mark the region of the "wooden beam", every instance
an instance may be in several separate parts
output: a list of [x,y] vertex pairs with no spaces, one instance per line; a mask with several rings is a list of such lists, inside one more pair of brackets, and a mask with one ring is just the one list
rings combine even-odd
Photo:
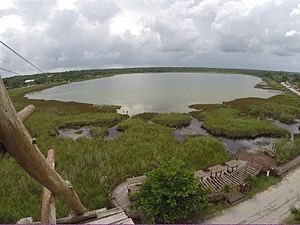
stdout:
[[7,151],[6,150],[4,146],[1,142],[1,139],[0,141],[0,160],[3,158]]
[[27,106],[19,112],[18,111],[18,116],[23,123],[25,122],[36,109],[37,108],[33,105],[29,105]]
[[[51,192],[51,191],[44,187],[43,190],[42,204],[41,217],[41,223],[44,224],[56,224],[56,212],[55,205],[54,196]],[[46,160],[48,164],[51,168],[55,169],[55,151],[54,149],[50,149],[48,152],[47,158]]]
[[71,208],[76,214],[82,214],[87,211],[80,201],[79,197],[73,189],[73,186],[67,181],[63,180],[59,174],[47,164],[45,158],[39,150],[37,146],[32,143],[32,139],[22,122],[18,117],[1,78],[0,76],[0,139],[4,147],[17,162],[22,166],[24,170],[40,183],[47,188],[54,194],[62,198]]
[[[29,105],[27,106],[19,112],[18,111],[18,115],[22,122],[25,122],[35,110],[37,108],[33,105]],[[4,157],[7,151],[6,151],[5,147],[1,144],[1,139],[0,141],[0,160]]]
[[81,215],[73,215],[63,218],[57,219],[57,223],[60,224],[70,224],[86,222],[86,221],[94,219],[107,217],[124,212],[119,208],[113,208],[108,210],[107,211],[105,207],[104,209],[100,209],[92,211],[87,212]]

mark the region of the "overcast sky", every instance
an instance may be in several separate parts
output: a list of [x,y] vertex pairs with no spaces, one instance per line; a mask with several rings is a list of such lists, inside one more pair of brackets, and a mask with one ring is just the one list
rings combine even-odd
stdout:
[[[151,66],[191,66],[251,68],[296,71],[300,71],[300,0],[0,0],[0,40],[6,43],[45,71],[59,71],[75,69],[128,67]],[[0,66],[23,74],[36,73],[35,69],[29,66],[0,44]],[[5,76],[9,74],[0,72]]]

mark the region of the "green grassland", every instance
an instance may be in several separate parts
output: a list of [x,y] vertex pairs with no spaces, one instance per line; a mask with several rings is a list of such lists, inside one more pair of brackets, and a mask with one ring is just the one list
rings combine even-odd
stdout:
[[296,119],[300,119],[300,104],[299,97],[290,93],[285,93],[267,99],[257,98],[247,98],[237,99],[229,102],[225,102],[222,104],[194,104],[189,107],[199,110],[189,113],[193,116],[203,121],[206,129],[213,134],[223,136],[234,138],[239,138],[244,137],[251,138],[259,136],[284,137],[288,135],[287,131],[272,124],[268,119],[273,119],[288,124],[294,123]]
[[213,110],[209,111],[192,112],[191,114],[195,117],[203,121],[203,127],[207,130],[212,134],[218,136],[223,136],[231,138],[253,138],[261,136],[283,137],[289,135],[289,132],[286,130],[278,127],[274,125],[269,121],[262,119],[257,119],[249,116],[241,115],[238,110],[225,107],[217,108]]
[[[17,111],[29,104],[33,104],[38,108],[25,124],[31,135],[37,138],[37,144],[44,156],[50,148],[56,149],[56,169],[64,179],[71,181],[85,206],[91,209],[109,207],[109,193],[112,187],[123,180],[126,175],[134,175],[144,173],[158,166],[159,162],[168,160],[172,158],[183,159],[188,168],[201,169],[230,159],[222,143],[214,137],[201,137],[187,138],[182,144],[177,142],[172,133],[173,128],[188,125],[191,119],[189,114],[166,114],[146,113],[138,115],[131,119],[126,116],[117,114],[116,111],[120,106],[97,106],[81,103],[38,100],[30,100],[23,97],[25,93],[44,89],[70,81],[76,81],[114,75],[122,73],[145,72],[209,72],[242,73],[258,76],[270,81],[275,87],[279,81],[294,79],[289,77],[290,73],[244,70],[224,70],[204,68],[142,68],[138,69],[116,70],[101,70],[84,72],[76,71],[67,72],[63,75],[59,73],[48,76],[36,75],[36,82],[42,85],[9,90],[9,93]],[[274,126],[266,118],[278,119],[283,122],[290,123],[300,116],[299,107],[299,99],[291,94],[283,94],[266,100],[254,98],[241,99],[225,103],[221,105],[194,105],[193,107],[201,111],[191,112],[192,116],[204,121],[205,128],[214,134],[235,137],[253,137],[262,135],[275,136],[287,136],[287,131]],[[0,189],[0,222],[5,223],[15,223],[19,218],[33,216],[34,220],[38,221],[40,216],[41,196],[42,187],[23,171],[21,167],[7,154],[1,161],[0,173],[5,187]],[[59,128],[84,126],[82,125],[92,125],[96,127],[93,131],[95,138],[82,138],[76,141],[69,139],[53,136]],[[115,126],[124,133],[112,141],[106,141],[102,138],[108,127]],[[31,79],[31,76],[5,79],[6,85],[11,88],[22,86],[24,79]],[[65,216],[71,211],[58,197],[56,203],[58,217]]]
[[[134,175],[144,173],[158,166],[159,162],[174,158],[183,159],[190,168],[199,169],[226,161],[230,158],[223,145],[218,139],[211,137],[188,138],[183,144],[179,144],[172,134],[172,128],[168,127],[171,120],[170,115],[166,116],[167,122],[162,125],[155,123],[150,123],[142,119],[136,118],[128,120],[128,116],[117,115],[115,106],[96,107],[92,105],[70,102],[62,103],[54,101],[29,100],[22,97],[28,90],[32,91],[43,87],[30,87],[10,91],[11,97],[18,110],[28,104],[34,104],[38,108],[25,124],[31,135],[37,137],[37,144],[44,156],[50,148],[56,149],[56,169],[64,179],[71,181],[85,206],[91,209],[109,207],[109,192],[112,187],[123,180],[126,175]],[[33,216],[34,220],[38,221],[40,216],[41,196],[42,187],[23,171],[21,167],[7,154],[1,161],[0,173],[6,188],[0,188],[0,222],[5,223],[13,223],[22,217]],[[95,131],[97,138],[81,138],[76,141],[60,137],[50,136],[60,127],[86,125],[95,124],[101,131]],[[108,142],[102,139],[102,131],[109,127],[117,124],[123,131],[122,136]],[[56,201],[58,217],[65,216],[71,211],[58,197]],[[176,122],[189,118],[186,113],[182,116],[176,115],[174,117]]]

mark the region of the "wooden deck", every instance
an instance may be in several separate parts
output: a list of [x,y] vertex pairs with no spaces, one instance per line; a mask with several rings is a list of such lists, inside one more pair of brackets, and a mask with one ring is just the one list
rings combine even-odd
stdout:
[[97,218],[96,218],[91,221],[84,223],[85,224],[134,224],[134,223],[131,218],[128,218],[126,214],[118,207],[103,211],[97,213]]
[[[134,224],[133,220],[126,215],[123,210],[119,207],[114,207],[116,208],[108,209],[104,208],[92,211],[87,212],[81,215],[71,215],[67,217],[63,218],[57,219],[57,224],[111,224]],[[41,224],[41,222],[33,222],[32,217],[29,217],[21,219],[16,223],[19,224]]]
[[[245,184],[245,180],[246,176],[251,175],[256,176],[261,170],[257,168],[252,166],[249,162],[240,160],[237,160],[233,162],[228,163],[238,168],[234,171],[230,170],[224,170],[224,167],[218,165],[218,167],[208,168],[211,169],[207,172],[201,171],[203,170],[197,171],[196,171],[194,175],[199,174],[200,181],[203,186],[205,189],[209,189],[213,192],[215,193],[222,192],[223,190],[224,185],[229,185],[236,188],[240,186]],[[215,171],[221,172],[222,170],[222,175],[220,176],[211,176],[212,171],[217,172]],[[205,179],[202,178],[205,177]]]

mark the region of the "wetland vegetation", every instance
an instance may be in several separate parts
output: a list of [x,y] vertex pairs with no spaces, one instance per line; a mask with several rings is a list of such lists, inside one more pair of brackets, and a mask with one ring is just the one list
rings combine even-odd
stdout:
[[[110,206],[109,193],[112,187],[123,180],[126,175],[135,175],[147,172],[158,167],[161,161],[167,161],[173,158],[183,160],[187,169],[203,169],[209,166],[224,162],[231,158],[220,139],[210,136],[190,137],[185,139],[183,143],[179,143],[174,137],[172,131],[176,128],[188,125],[191,120],[191,116],[204,121],[203,126],[211,133],[219,136],[240,137],[254,137],[263,135],[279,137],[287,136],[287,131],[272,124],[268,119],[278,120],[285,123],[293,123],[296,119],[300,119],[300,107],[299,98],[291,94],[283,94],[266,99],[252,98],[239,99],[221,104],[209,105],[198,104],[191,106],[197,110],[188,114],[175,113],[169,114],[145,113],[137,115],[129,119],[128,115],[121,115],[116,112],[119,107],[110,105],[98,106],[83,103],[36,100],[24,98],[25,93],[42,90],[69,81],[76,81],[104,76],[110,76],[120,73],[124,73],[124,70],[99,70],[85,72],[71,71],[64,75],[56,74],[45,76],[35,75],[37,85],[10,90],[9,93],[17,111],[29,104],[34,104],[38,109],[25,124],[31,135],[37,138],[37,144],[44,155],[51,148],[56,148],[56,168],[63,178],[71,181],[84,204],[90,209],[100,208]],[[12,223],[23,217],[33,216],[35,222],[39,220],[42,187],[23,171],[17,163],[7,154],[1,162],[0,173],[5,179],[5,186],[10,188],[0,188],[0,221],[4,223]],[[95,138],[81,138],[76,141],[56,136],[58,129],[65,127],[80,127],[82,126],[93,126],[91,133]],[[249,70],[242,70],[247,74],[261,76],[272,87],[282,88],[277,83],[283,79],[296,80],[292,73],[268,72],[260,72]],[[115,126],[122,131],[122,135],[115,139],[107,141],[103,138],[107,132],[107,128]],[[4,80],[9,88],[22,87],[21,81],[30,77],[17,77]],[[57,209],[58,217],[65,216],[69,213],[69,208],[57,198]],[[214,72],[218,69],[176,68],[174,72],[204,72]],[[173,69],[159,68],[151,68],[146,72],[172,72]],[[268,179],[262,189],[276,181]],[[141,72],[142,69],[128,69],[127,72]],[[223,70],[227,73],[240,73],[236,70]],[[278,159],[286,157],[279,154]]]

